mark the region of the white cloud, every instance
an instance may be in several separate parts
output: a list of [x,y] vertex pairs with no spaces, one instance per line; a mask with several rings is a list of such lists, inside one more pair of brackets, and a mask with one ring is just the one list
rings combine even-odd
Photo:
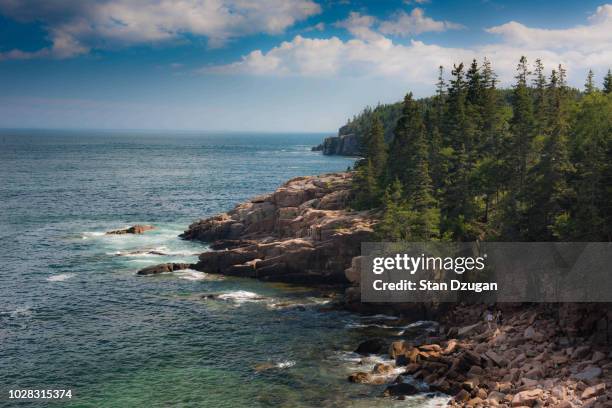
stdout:
[[255,50],[238,61],[228,65],[205,67],[201,72],[258,74],[263,75],[280,75],[327,76],[339,74],[346,75],[361,75],[406,76],[416,80],[429,80],[429,70],[441,64],[447,65],[453,61],[471,57],[470,50],[444,48],[434,45],[427,45],[419,41],[413,41],[408,45],[395,44],[383,36],[373,41],[354,39],[345,42],[336,37],[325,39],[312,39],[296,36],[291,42],[284,42],[265,53],[260,50]]
[[441,32],[453,29],[461,29],[466,27],[459,24],[447,21],[438,21],[426,16],[422,8],[414,8],[410,14],[402,11],[396,14],[393,19],[381,23],[379,29],[384,34],[401,36],[416,35],[427,32]]
[[346,20],[339,21],[335,25],[338,27],[344,28],[355,37],[367,41],[375,41],[381,39],[383,36],[375,31],[371,28],[377,20],[373,16],[363,15],[358,12],[351,12]]
[[321,12],[320,6],[312,0],[127,0],[73,1],[63,0],[51,2],[44,0],[0,0],[0,13],[23,22],[40,21],[46,27],[51,46],[35,52],[11,51],[0,54],[0,59],[19,58],[32,58],[46,56],[65,58],[87,53],[92,49],[155,43],[179,40],[186,35],[206,36],[211,47],[219,46],[236,37],[262,32],[270,34],[281,33],[296,22]]
[[202,72],[233,73],[269,75],[332,76],[336,75],[359,76],[390,76],[406,82],[421,83],[435,83],[438,65],[449,67],[460,61],[468,62],[473,58],[490,58],[504,85],[513,81],[514,69],[520,56],[525,55],[531,62],[540,57],[549,70],[562,63],[570,72],[580,72],[572,77],[577,86],[583,83],[581,76],[586,69],[592,68],[596,71],[603,72],[608,69],[612,60],[612,30],[604,30],[605,26],[610,27],[612,5],[605,5],[598,8],[595,14],[589,18],[588,23],[563,30],[548,30],[523,26],[517,31],[515,23],[489,28],[487,32],[503,35],[503,42],[467,48],[445,47],[412,40],[407,44],[396,43],[373,29],[376,21],[371,17],[352,12],[347,20],[339,23],[353,35],[353,39],[343,41],[336,37],[321,39],[310,39],[299,36],[268,51],[256,50],[231,64],[204,68]]
[[487,28],[487,32],[500,35],[506,43],[521,47],[547,49],[573,49],[581,51],[591,51],[604,50],[609,47],[612,42],[612,4],[607,4],[597,8],[595,13],[588,18],[590,25],[579,25],[575,27],[566,29],[551,29],[531,28],[514,21],[498,26]]
[[430,3],[430,0],[404,0],[404,3],[409,5],[414,4],[425,4]]

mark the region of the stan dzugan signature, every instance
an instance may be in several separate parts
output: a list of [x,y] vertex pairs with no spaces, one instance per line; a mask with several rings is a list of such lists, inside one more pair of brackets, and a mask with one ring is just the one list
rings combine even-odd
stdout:
[[479,293],[489,291],[498,291],[498,284],[495,282],[462,282],[458,280],[452,280],[449,282],[438,282],[427,280],[412,281],[403,279],[398,282],[385,282],[382,280],[375,280],[373,283],[373,289],[377,291],[469,291]]

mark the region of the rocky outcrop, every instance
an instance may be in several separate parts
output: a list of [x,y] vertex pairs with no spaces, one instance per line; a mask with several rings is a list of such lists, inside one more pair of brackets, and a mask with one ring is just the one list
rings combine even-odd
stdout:
[[145,232],[146,231],[155,229],[155,227],[150,225],[136,225],[128,227],[122,229],[112,230],[105,233],[108,235],[112,235],[133,234],[141,234]]
[[336,173],[326,175],[295,178],[285,183],[273,193],[256,197],[236,206],[233,210],[194,223],[180,236],[185,239],[210,242],[215,250],[201,254],[194,268],[205,272],[256,278],[269,281],[324,284],[347,283],[344,270],[350,266],[352,258],[359,255],[361,242],[372,239],[374,219],[369,212],[358,212],[347,209],[350,192],[351,173]]
[[[612,354],[609,341],[610,329],[607,323],[612,315],[612,308],[608,305],[569,304],[551,305],[499,304],[498,309],[503,317],[499,322],[488,324],[482,320],[487,307],[480,305],[455,305],[445,314],[438,329],[425,338],[406,337],[392,341],[388,349],[388,357],[395,360],[394,368],[397,378],[387,378],[385,383],[392,383],[382,395],[390,397],[399,397],[416,393],[412,387],[397,387],[407,378],[423,382],[429,391],[441,392],[453,396],[448,405],[458,407],[605,407],[612,406]],[[357,373],[348,381],[377,385],[375,371],[371,373]],[[378,343],[382,339],[376,338],[370,341]]]
[[340,134],[337,136],[326,137],[321,144],[312,148],[313,151],[322,151],[324,155],[333,155],[356,156],[360,156],[360,148],[358,135],[353,134]]
[[164,263],[143,268],[137,272],[137,275],[144,275],[142,276],[150,275],[154,275],[163,273],[167,273],[181,270],[190,269],[193,265],[186,263]]

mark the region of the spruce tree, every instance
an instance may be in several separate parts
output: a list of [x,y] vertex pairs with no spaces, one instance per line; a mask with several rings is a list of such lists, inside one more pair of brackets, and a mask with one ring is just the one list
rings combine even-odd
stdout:
[[593,79],[594,77],[593,70],[589,69],[584,87],[585,87],[585,94],[590,94],[596,91],[596,87],[595,87]]
[[429,158],[432,182],[434,196],[438,197],[443,185],[444,176],[446,172],[444,160],[441,151],[443,147],[442,138],[442,131],[446,105],[446,84],[444,80],[444,68],[440,65],[439,70],[438,80],[436,84],[436,93],[433,99],[432,107],[427,108],[425,122],[427,130],[429,149]]
[[501,167],[501,149],[503,121],[500,112],[500,98],[498,90],[496,88],[496,75],[489,60],[486,57],[483,62],[482,77],[483,86],[482,127],[482,132],[481,159],[477,166],[475,177],[479,184],[479,190],[484,196],[484,203],[482,211],[482,222],[488,223],[491,208],[494,204],[494,199],[499,196],[500,189],[503,182],[503,170]]
[[466,143],[473,139],[472,135],[473,129],[469,122],[466,110],[466,85],[463,71],[464,67],[462,63],[453,67],[452,78],[448,91],[447,108],[445,118],[445,143],[447,147],[446,156],[448,173],[445,183],[441,206],[442,218],[442,233],[458,240],[473,238],[471,222],[474,216],[474,209],[472,199],[472,187],[469,178],[473,163],[468,160],[468,154]]
[[569,127],[565,83],[559,75],[553,70],[550,78],[550,82],[547,90],[550,103],[548,115],[549,121],[546,141],[542,153],[540,162],[531,169],[530,178],[531,182],[526,199],[529,205],[526,238],[530,240],[552,240],[559,237],[560,231],[565,229],[566,218],[572,193],[567,181],[573,171],[573,167],[569,160],[568,147],[567,149]]
[[380,205],[380,192],[373,164],[370,159],[366,159],[358,164],[355,173],[352,186],[354,197],[352,201],[352,207],[358,210],[362,210],[375,208]]
[[411,135],[413,131],[412,127],[414,126],[411,116],[414,112],[412,96],[412,93],[408,93],[405,97],[402,106],[401,115],[397,122],[394,132],[394,137],[389,149],[389,162],[387,180],[399,180],[402,186],[406,184],[409,180],[411,170],[406,162],[412,148],[411,143]]
[[530,73],[526,59],[523,55],[517,67],[516,82],[511,101],[513,113],[510,122],[510,136],[506,139],[504,157],[508,189],[504,209],[504,237],[511,239],[520,239],[523,228],[524,197],[527,173],[531,158],[530,154],[535,131],[535,122],[533,112],[533,104],[527,84]]
[[604,76],[603,87],[603,91],[606,95],[612,93],[612,71],[609,69],[605,77]]
[[386,188],[382,203],[382,214],[380,222],[376,224],[375,231],[378,239],[384,241],[397,241],[406,240],[408,236],[408,221],[410,217],[403,195],[403,191],[401,183],[397,178]]
[[580,241],[612,241],[612,131],[612,97],[596,92],[583,98],[577,111],[577,115],[573,121],[571,155],[576,171],[575,176],[570,179],[571,186],[575,190],[575,194],[570,215],[566,222],[565,235],[560,236],[565,240]]
[[544,71],[544,67],[541,59],[536,59],[534,72],[535,76],[533,80],[534,104],[534,116],[536,129],[535,131],[537,136],[543,136],[546,129],[548,120],[547,117],[548,110],[547,91],[546,92],[547,83]]
[[371,162],[373,174],[377,180],[381,178],[385,170],[387,162],[387,147],[384,138],[384,127],[379,115],[375,114],[370,125],[367,149],[367,157]]

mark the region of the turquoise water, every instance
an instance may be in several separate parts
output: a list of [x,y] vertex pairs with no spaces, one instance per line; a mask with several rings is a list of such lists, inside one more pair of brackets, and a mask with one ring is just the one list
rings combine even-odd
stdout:
[[[189,133],[38,131],[1,131],[0,136],[0,230],[2,246],[0,276],[0,406],[24,405],[7,399],[9,389],[72,389],[72,400],[30,403],[35,406],[122,407],[204,406],[209,407],[389,406],[392,402],[377,397],[383,388],[349,384],[345,377],[352,371],[365,368],[350,351],[367,336],[362,318],[344,312],[324,310],[327,298],[309,289],[261,283],[253,280],[222,278],[194,271],[151,277],[136,277],[135,272],[143,266],[168,261],[192,261],[205,248],[204,244],[181,241],[176,237],[193,220],[226,210],[250,196],[271,191],[293,176],[344,170],[353,160],[339,157],[326,157],[310,150],[324,135],[208,134]],[[104,231],[137,223],[153,224],[158,228],[139,236],[104,236]],[[224,293],[225,300],[202,300],[202,293]],[[421,407],[422,397],[397,404]],[[262,363],[271,369],[255,370]],[[150,255],[151,249],[164,255]]]

